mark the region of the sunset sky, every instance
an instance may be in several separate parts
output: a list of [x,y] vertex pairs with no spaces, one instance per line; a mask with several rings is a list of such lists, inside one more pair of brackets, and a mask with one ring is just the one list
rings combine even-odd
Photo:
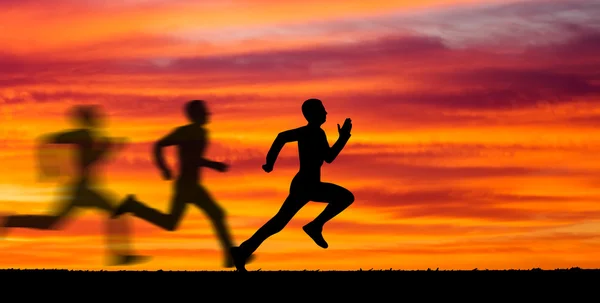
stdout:
[[[129,144],[103,167],[104,184],[117,201],[130,193],[162,211],[168,210],[173,184],[163,180],[152,161],[151,144],[186,121],[181,107],[190,99],[205,99],[211,110],[209,158],[231,164],[230,172],[203,171],[204,184],[226,211],[237,245],[249,237],[279,209],[298,166],[296,143],[285,146],[270,175],[260,168],[277,133],[305,124],[299,106],[308,98],[321,98],[329,114],[323,127],[332,146],[338,136],[336,124],[349,117],[353,120],[353,136],[335,162],[323,166],[323,180],[342,185],[355,193],[356,202],[323,229],[330,248],[322,250],[300,229],[324,208],[324,203],[309,203],[282,232],[266,240],[248,269],[428,269],[600,267],[600,70],[600,2],[591,0],[544,1],[424,0],[339,0],[327,2],[314,0],[231,0],[227,1],[125,0],[121,1],[75,0],[0,0],[0,213],[41,214],[53,210],[64,182],[38,182],[34,140],[42,134],[72,128],[67,113],[76,104],[101,104],[107,116],[106,134],[129,139]],[[60,231],[12,230],[0,241],[0,267],[98,269],[104,267],[106,214],[92,210],[80,213]],[[205,214],[190,204],[179,230],[169,233],[135,218],[134,249],[154,259],[129,269],[221,269],[221,251]],[[169,163],[175,169],[174,150],[168,149]]]

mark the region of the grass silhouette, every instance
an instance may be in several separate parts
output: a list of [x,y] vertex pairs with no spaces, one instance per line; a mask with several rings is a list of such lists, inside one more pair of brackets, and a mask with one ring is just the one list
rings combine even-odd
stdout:
[[[319,273],[323,272],[338,273],[354,273],[393,272],[404,273],[427,272],[579,272],[583,271],[588,272],[600,272],[600,269],[584,269],[577,267],[573,267],[571,268],[561,268],[545,270],[540,268],[526,269],[509,269],[499,270],[479,269],[477,268],[469,270],[442,270],[436,269],[416,270],[376,269],[342,270],[264,270],[260,269],[256,270],[249,270],[249,272],[306,272]],[[155,272],[160,273],[164,272],[175,273],[235,273],[235,270],[209,271],[208,270],[204,271],[170,270],[81,270],[59,269],[29,269],[8,268],[4,269],[0,269],[0,272],[140,272],[148,273]]]

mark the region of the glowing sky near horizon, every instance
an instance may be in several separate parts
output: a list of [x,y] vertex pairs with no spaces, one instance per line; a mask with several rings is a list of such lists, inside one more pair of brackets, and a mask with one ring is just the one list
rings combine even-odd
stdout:
[[[596,160],[600,147],[600,4],[596,1],[491,1],[457,0],[398,1],[277,1],[273,0],[187,1],[2,0],[0,10],[0,212],[41,214],[53,209],[61,184],[37,182],[34,140],[42,134],[71,127],[66,112],[75,104],[101,104],[107,115],[107,134],[128,138],[129,143],[104,169],[107,188],[119,199],[130,193],[160,210],[167,211],[172,187],[153,165],[150,145],[186,121],[181,108],[188,99],[207,99],[211,112],[209,157],[232,165],[228,173],[204,171],[204,183],[227,212],[236,244],[244,241],[279,209],[298,165],[295,144],[286,145],[270,175],[260,170],[276,133],[304,124],[299,105],[307,98],[321,98],[329,114],[324,127],[331,145],[337,138],[337,123],[353,118],[353,136],[334,164],[323,164],[323,179],[349,188],[357,198],[352,206],[326,226],[324,234],[330,246],[326,251],[316,246],[300,229],[323,209],[324,205],[312,202],[279,234],[267,240],[248,269],[337,269],[380,268],[412,269],[600,267],[600,162]],[[0,267],[38,267],[101,268],[104,256],[104,214],[86,210],[59,231],[11,230],[0,242]],[[134,248],[154,259],[131,269],[220,269],[221,252],[210,225],[203,213],[191,205],[178,232],[166,232],[135,219]]]

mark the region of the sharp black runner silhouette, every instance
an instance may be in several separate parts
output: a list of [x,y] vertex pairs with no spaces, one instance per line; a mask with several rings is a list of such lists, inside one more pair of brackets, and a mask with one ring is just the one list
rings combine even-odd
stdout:
[[209,114],[204,100],[192,100],[185,105],[185,112],[191,123],[177,128],[169,134],[157,142],[154,147],[154,155],[155,161],[165,180],[172,180],[172,172],[167,166],[163,157],[162,148],[175,145],[178,149],[179,175],[174,185],[174,191],[169,212],[164,213],[149,207],[138,201],[135,195],[130,195],[112,216],[117,217],[125,213],[129,213],[168,231],[175,231],[180,223],[188,203],[193,203],[204,211],[210,219],[218,235],[223,250],[225,267],[234,267],[233,261],[229,253],[232,243],[231,237],[225,218],[225,211],[215,201],[206,189],[200,182],[201,178],[201,168],[206,167],[221,172],[227,171],[228,164],[208,160],[203,157],[208,145],[208,133],[204,125],[208,123]]
[[320,127],[326,120],[327,113],[320,99],[309,99],[302,104],[302,112],[308,123],[304,126],[279,133],[267,154],[266,163],[262,167],[265,172],[271,172],[279,153],[286,143],[297,141],[300,164],[299,171],[292,180],[288,195],[278,213],[258,230],[254,235],[238,247],[232,247],[231,252],[237,271],[247,272],[245,266],[251,256],[266,239],[282,230],[302,207],[311,201],[328,203],[323,212],[312,221],[302,228],[319,247],[327,248],[328,244],[322,236],[323,227],[326,223],[344,210],[354,202],[354,195],[348,190],[338,185],[321,181],[321,169],[323,162],[332,163],[344,147],[351,136],[352,123],[350,118],[346,119],[342,127],[338,126],[339,137],[335,144],[330,147],[325,133]]
[[[59,229],[59,223],[64,223],[71,214],[78,208],[95,208],[106,212],[108,221],[107,239],[109,252],[109,265],[126,265],[138,263],[147,260],[147,257],[132,254],[129,242],[129,227],[125,217],[120,220],[115,220],[110,217],[116,208],[116,200],[108,193],[94,188],[98,186],[97,175],[97,168],[103,163],[110,151],[116,151],[124,145],[124,139],[113,139],[99,136],[102,123],[102,117],[98,106],[94,105],[75,106],[72,111],[73,117],[79,128],[73,130],[41,136],[38,153],[43,154],[48,146],[57,144],[75,146],[76,158],[75,164],[76,168],[74,181],[67,187],[68,199],[60,201],[51,214],[45,215],[12,215],[4,217],[3,232],[10,228],[24,228],[48,230]],[[48,159],[42,156],[39,163],[42,177],[60,174],[61,166],[65,163],[57,163],[49,162],[57,159]],[[125,238],[125,243],[119,243],[115,240],[120,236]],[[121,250],[116,246],[124,246]]]

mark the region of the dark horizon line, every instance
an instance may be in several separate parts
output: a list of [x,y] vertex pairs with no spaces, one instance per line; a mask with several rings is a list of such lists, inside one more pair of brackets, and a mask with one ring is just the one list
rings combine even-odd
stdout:
[[[347,270],[275,270],[264,270],[260,269],[256,270],[249,270],[249,272],[340,272],[338,273],[347,272],[479,272],[477,271],[494,272],[521,271],[531,272],[536,271],[600,271],[600,268],[586,268],[573,267],[569,268],[543,269],[540,268],[524,269],[478,269],[480,268],[468,269],[440,270],[439,268],[433,269],[406,270],[400,269],[369,269]],[[19,272],[34,271],[38,272],[42,271],[81,272],[146,272],[148,273],[153,272],[190,273],[209,273],[232,272],[236,272],[236,270],[83,270],[61,269],[30,269],[6,268],[4,269],[0,269],[0,272]]]

